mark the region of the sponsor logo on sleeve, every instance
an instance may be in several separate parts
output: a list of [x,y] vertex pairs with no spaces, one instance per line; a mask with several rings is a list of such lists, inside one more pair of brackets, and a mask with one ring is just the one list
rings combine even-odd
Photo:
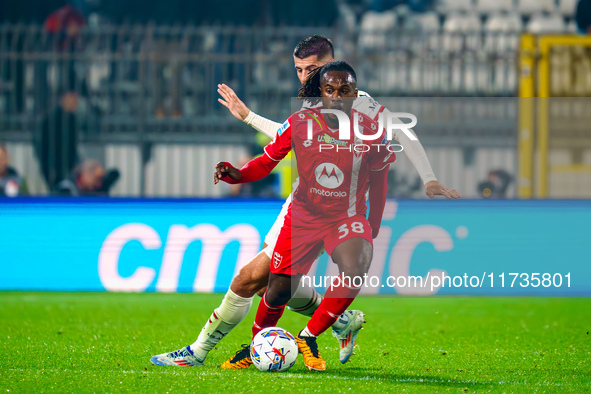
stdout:
[[277,135],[279,136],[290,126],[289,119],[284,122],[284,123],[279,129]]

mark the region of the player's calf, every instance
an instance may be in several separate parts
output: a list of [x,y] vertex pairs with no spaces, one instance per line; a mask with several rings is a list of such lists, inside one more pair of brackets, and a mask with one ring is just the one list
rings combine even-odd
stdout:
[[246,265],[245,265],[233,279],[230,288],[234,293],[242,297],[248,298],[253,297],[259,291],[267,286],[270,270],[270,265],[271,261],[265,252],[261,251]]

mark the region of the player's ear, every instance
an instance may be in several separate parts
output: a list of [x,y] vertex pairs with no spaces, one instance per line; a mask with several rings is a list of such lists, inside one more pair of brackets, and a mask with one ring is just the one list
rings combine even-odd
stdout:
[[353,97],[357,98],[358,96],[358,89],[355,89],[355,96]]

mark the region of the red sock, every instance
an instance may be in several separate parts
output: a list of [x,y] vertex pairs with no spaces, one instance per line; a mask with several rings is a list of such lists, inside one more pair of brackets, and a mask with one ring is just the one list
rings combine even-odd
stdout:
[[[323,300],[308,323],[307,327],[312,334],[318,336],[332,326],[339,317],[349,306],[353,301],[361,288],[349,287],[339,283],[339,285],[330,287],[327,291]],[[333,285],[337,282],[335,281]]]
[[252,328],[252,334],[253,338],[260,331],[264,328],[277,326],[276,325],[278,321],[282,315],[285,308],[286,304],[279,306],[271,306],[267,304],[266,297],[266,291],[258,307],[254,324]]

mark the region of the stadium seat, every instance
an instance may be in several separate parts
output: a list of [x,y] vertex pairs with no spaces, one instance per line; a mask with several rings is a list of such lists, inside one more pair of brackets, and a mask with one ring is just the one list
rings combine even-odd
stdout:
[[411,31],[418,31],[426,33],[432,33],[436,32],[440,30],[440,23],[439,18],[437,13],[433,12],[429,12],[425,13],[413,13],[409,15],[406,19],[404,23],[404,29]]
[[[462,42],[464,38],[467,49],[477,50],[479,44],[482,25],[480,18],[475,14],[465,14],[458,13],[448,16],[443,25],[444,39],[444,49],[451,52],[457,52],[462,50]],[[464,33],[478,33],[480,34],[467,35]]]
[[578,0],[559,0],[559,9],[563,16],[571,17],[574,16]]
[[444,32],[453,33],[470,32],[481,31],[482,25],[480,18],[476,14],[472,13],[454,13],[447,17],[447,19],[445,20],[443,28]]
[[457,90],[459,89],[467,93],[475,92],[477,87],[476,80],[476,73],[478,52],[482,46],[482,24],[478,15],[472,13],[468,14],[452,14],[446,20],[443,27],[443,50],[447,52],[449,59],[444,67],[449,67],[450,76],[449,81],[444,81],[444,89]]
[[515,5],[514,0],[493,0],[495,1],[487,0],[477,0],[476,7],[479,13],[484,14],[490,14],[502,11],[511,11],[515,9]]
[[518,15],[512,14],[495,14],[487,20],[484,28],[485,34],[485,44],[484,48],[487,53],[493,55],[499,55],[503,56],[509,52],[513,52],[517,50],[519,43],[519,34],[523,32],[523,24],[521,19]]
[[556,14],[549,15],[537,14],[533,15],[527,26],[526,30],[531,33],[536,34],[559,33],[564,33],[566,30],[566,26],[562,15],[554,13]]
[[530,15],[542,12],[554,12],[556,8],[555,0],[518,0],[518,10],[521,14]]
[[518,33],[522,32],[523,28],[523,24],[521,19],[518,15],[512,14],[504,14],[498,13],[490,16],[487,20],[485,24],[485,32],[490,33]]
[[368,11],[363,15],[360,26],[361,26],[361,31],[359,39],[360,48],[367,49],[386,48],[387,40],[388,35],[385,33],[393,29],[397,24],[397,15],[391,11],[387,11],[379,13],[372,11]]
[[342,27],[346,31],[351,32],[355,30],[356,26],[356,16],[355,12],[350,5],[343,2],[338,3],[339,15],[340,15],[339,22]]
[[461,11],[470,11],[474,9],[474,4],[473,0],[440,0],[437,7],[438,11],[445,13],[451,13]]
[[575,20],[571,20],[568,24],[566,30],[567,33],[576,34],[577,34],[579,30]]
[[394,37],[393,30],[398,24],[398,19],[397,14],[393,11],[387,11],[379,13],[371,11],[364,13],[361,22],[361,26],[359,38],[359,49],[373,59],[373,55],[377,53],[382,61],[376,62],[369,61],[364,66],[359,69],[358,73],[365,76],[366,80],[371,82],[365,87],[373,92],[387,92],[399,86],[397,77],[401,68],[396,66],[401,60],[397,58],[406,56],[405,51],[391,50],[391,48],[401,46]]
[[519,44],[519,35],[523,30],[523,24],[521,19],[518,15],[512,14],[494,14],[486,21],[485,28],[485,39],[484,52],[489,58],[493,60],[492,65],[485,65],[479,68],[479,87],[486,92],[498,93],[506,90],[508,86],[514,86],[517,77],[513,54],[517,51]]

